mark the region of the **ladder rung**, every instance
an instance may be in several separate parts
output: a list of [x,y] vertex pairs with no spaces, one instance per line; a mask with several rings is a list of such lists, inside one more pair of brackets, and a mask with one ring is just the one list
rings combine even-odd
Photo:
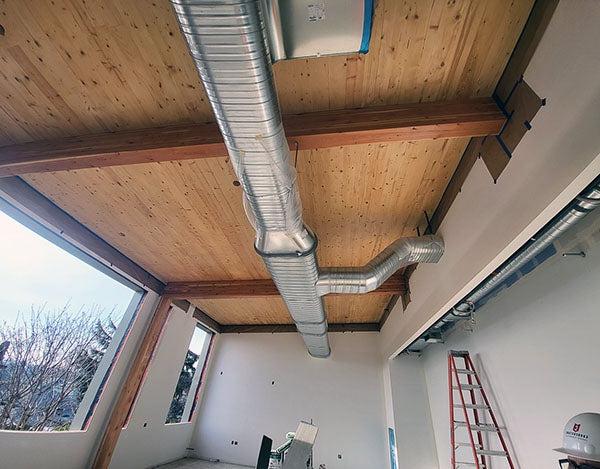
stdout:
[[[465,404],[465,407],[468,409],[478,409],[487,410],[490,408],[486,405],[478,404]],[[454,407],[457,408],[462,408],[462,404],[454,404]]]
[[469,356],[469,352],[467,351],[450,351],[450,354],[455,357],[464,357]]
[[[477,464],[473,462],[456,462],[456,465],[461,466],[459,465],[473,466],[477,466],[478,464]],[[485,469],[487,466],[480,463],[479,464],[479,467]]]
[[481,389],[481,386],[473,384],[462,384],[462,382],[460,386],[453,386],[453,389],[456,390],[466,390]]
[[461,374],[474,375],[475,375],[475,371],[466,369],[456,369],[457,373]]
[[[459,442],[454,444],[456,448],[461,447],[471,447],[471,443],[469,442]],[[474,443],[476,447],[477,447],[481,446],[477,443]]]
[[494,450],[476,449],[476,453],[479,455],[490,456],[497,456],[506,457],[508,453],[504,452],[506,451]]
[[[498,428],[493,425],[487,424],[471,424],[470,427],[471,430],[479,431],[494,432],[499,432]],[[460,421],[455,421],[454,424],[458,427],[466,427],[468,423]]]

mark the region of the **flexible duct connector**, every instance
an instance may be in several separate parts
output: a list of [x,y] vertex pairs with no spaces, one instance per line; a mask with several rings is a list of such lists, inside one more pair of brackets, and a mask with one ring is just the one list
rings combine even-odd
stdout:
[[315,284],[318,277],[318,266],[315,253],[317,242],[315,236],[304,226],[300,198],[294,169],[291,164],[288,144],[284,132],[273,80],[271,61],[265,34],[265,29],[258,0],[172,0],[173,7],[216,117],[235,171],[243,189],[248,216],[256,231],[256,250],[263,258],[311,355],[326,358],[330,353],[324,304],[316,291]]
[[497,271],[476,288],[471,294],[456,305],[441,319],[430,328],[411,345],[408,350],[414,352],[422,351],[428,345],[427,336],[435,332],[442,331],[458,321],[470,317],[475,310],[478,302],[483,299],[512,275],[523,267],[553,243],[567,231],[577,224],[592,211],[600,206],[600,183],[596,183],[577,197],[572,206],[554,220],[535,237],[531,243],[514,256]]
[[402,238],[395,241],[364,266],[360,267],[353,267],[322,269],[317,282],[317,291],[319,295],[333,294],[364,294],[379,288],[385,281],[399,269],[410,264],[419,263],[437,263],[444,253],[444,244],[442,238],[432,235],[419,237]]

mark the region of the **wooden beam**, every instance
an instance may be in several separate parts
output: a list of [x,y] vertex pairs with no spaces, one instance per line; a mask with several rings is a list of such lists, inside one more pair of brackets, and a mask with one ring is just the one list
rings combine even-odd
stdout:
[[386,306],[381,317],[379,321],[379,329],[381,330],[385,324],[391,313],[391,312],[396,305],[399,300],[404,296],[402,295],[393,295],[390,299],[390,300]]
[[[171,282],[166,285],[163,294],[174,299],[201,299],[259,297],[280,295],[272,279],[260,279],[258,280],[234,280],[212,281],[178,282]],[[393,275],[376,290],[368,294],[403,294],[406,289],[406,284],[405,277],[400,273]]]
[[[532,57],[555,10],[559,0],[536,0],[525,26],[499,81],[494,92],[495,99],[502,104],[509,113],[515,109],[509,110],[507,104],[511,100],[511,96],[523,81],[522,77]],[[483,135],[471,139],[454,173],[449,182],[431,219],[432,232],[436,233],[439,228],[477,159],[482,156],[482,151],[486,151],[487,158],[486,164],[495,182],[508,162],[507,160],[491,168],[489,149],[490,142],[497,140],[488,137],[488,143]],[[519,126],[522,122],[515,126],[513,122],[508,121],[497,134],[507,130],[513,150],[516,145],[514,135],[523,136],[524,132]],[[533,112],[529,103],[523,110],[530,120],[539,107]],[[407,285],[415,268],[406,268],[407,278]],[[402,300],[405,308],[411,298],[407,295]],[[497,151],[500,147],[494,147]]]
[[199,322],[216,333],[222,333],[222,325],[205,312],[197,307],[195,307],[193,317]]
[[59,235],[76,246],[98,258],[102,262],[119,270],[150,289],[160,294],[165,286],[162,282],[94,233],[18,177],[0,178],[0,197],[19,210]]
[[495,90],[495,95],[503,102],[507,101],[513,89],[514,84],[520,80],[529,64],[550,21],[560,0],[536,0],[527,21]]
[[[199,308],[194,305],[193,317],[200,323],[207,328],[216,333],[221,333],[222,327],[220,323],[215,320],[210,316]],[[171,303],[186,312],[190,309],[191,304],[188,300],[182,299],[173,299]]]
[[479,138],[474,138],[469,143],[462,157],[446,188],[434,213],[431,218],[432,233],[436,233],[451,206],[461,189],[463,184],[480,154],[483,139]]
[[[543,35],[558,4],[558,0],[536,0],[531,12],[517,43],[498,83],[494,93],[495,98],[504,105],[509,101],[518,84],[522,81],[522,77]],[[456,170],[448,184],[446,189],[431,219],[431,223],[433,227],[433,232],[436,232],[461,188],[476,160],[480,157],[484,138],[473,138],[467,147]]]
[[[227,334],[238,333],[296,333],[297,331],[295,324],[253,324],[251,325],[222,325],[221,333]],[[332,324],[328,324],[328,332],[380,332],[380,327],[379,323],[334,323]]]
[[171,300],[166,297],[161,297],[151,321],[139,347],[112,411],[94,460],[93,469],[107,469],[109,465],[122,429],[127,422],[153,356],[171,309]]
[[[369,143],[492,135],[499,132],[505,120],[501,111],[491,97],[458,102],[424,103],[318,112],[284,116],[284,125],[290,148],[302,150]],[[59,140],[35,142],[0,147],[0,177],[23,174],[97,167],[228,156],[216,123],[203,124],[190,124],[167,127],[63,138]]]

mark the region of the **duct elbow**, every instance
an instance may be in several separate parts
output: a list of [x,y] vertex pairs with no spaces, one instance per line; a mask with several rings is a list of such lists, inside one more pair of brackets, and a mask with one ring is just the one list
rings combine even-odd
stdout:
[[441,258],[445,250],[444,240],[439,236],[435,235],[424,235],[424,236],[409,238],[403,238],[406,242],[409,253],[410,251],[408,264],[417,263],[437,263]]
[[391,244],[366,265],[358,268],[354,267],[329,269],[320,270],[316,286],[317,293],[321,296],[329,294],[363,294],[376,290],[399,269],[408,265],[416,263],[438,263],[444,252],[444,243],[441,237],[433,235],[411,238],[400,238]]

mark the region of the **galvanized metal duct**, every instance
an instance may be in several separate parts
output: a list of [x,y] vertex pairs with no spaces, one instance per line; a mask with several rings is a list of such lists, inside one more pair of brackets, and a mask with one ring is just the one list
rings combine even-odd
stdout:
[[[335,290],[322,286],[328,274],[321,276],[322,292],[316,290],[320,275],[315,252],[318,240],[303,223],[300,198],[284,132],[272,75],[271,62],[259,0],[171,0],[178,20],[205,88],[227,147],[235,171],[244,191],[244,205],[249,218],[257,233],[255,247],[263,259],[288,308],[297,328],[313,357],[327,357],[330,353],[322,295]],[[368,285],[356,292],[366,292],[383,281],[405,262],[439,258],[441,241],[429,239],[422,241],[400,240],[369,264],[362,277],[345,269],[336,275],[335,285],[351,285],[364,280]]]
[[331,353],[327,336],[327,323],[322,299],[316,294],[315,283],[319,272],[315,252],[317,240],[303,224],[300,198],[285,136],[272,76],[271,62],[258,0],[226,0],[215,1],[199,0],[172,0],[173,6],[213,109],[238,178],[244,191],[246,208],[257,233],[255,248],[264,260],[311,355],[325,358]]
[[477,307],[477,303],[488,295],[503,282],[533,259],[562,235],[578,223],[593,210],[600,206],[600,182],[596,182],[579,196],[569,208],[546,227],[527,245],[480,285],[467,297],[460,302],[439,321],[430,328],[409,347],[407,351],[420,352],[431,342],[441,342],[441,332],[448,330],[456,322],[470,317]]
[[429,235],[420,237],[401,238],[395,241],[363,267],[349,267],[322,269],[317,282],[317,292],[322,295],[333,293],[340,294],[363,294],[376,289],[400,268],[415,263],[437,263],[445,251],[443,241],[439,236]]

